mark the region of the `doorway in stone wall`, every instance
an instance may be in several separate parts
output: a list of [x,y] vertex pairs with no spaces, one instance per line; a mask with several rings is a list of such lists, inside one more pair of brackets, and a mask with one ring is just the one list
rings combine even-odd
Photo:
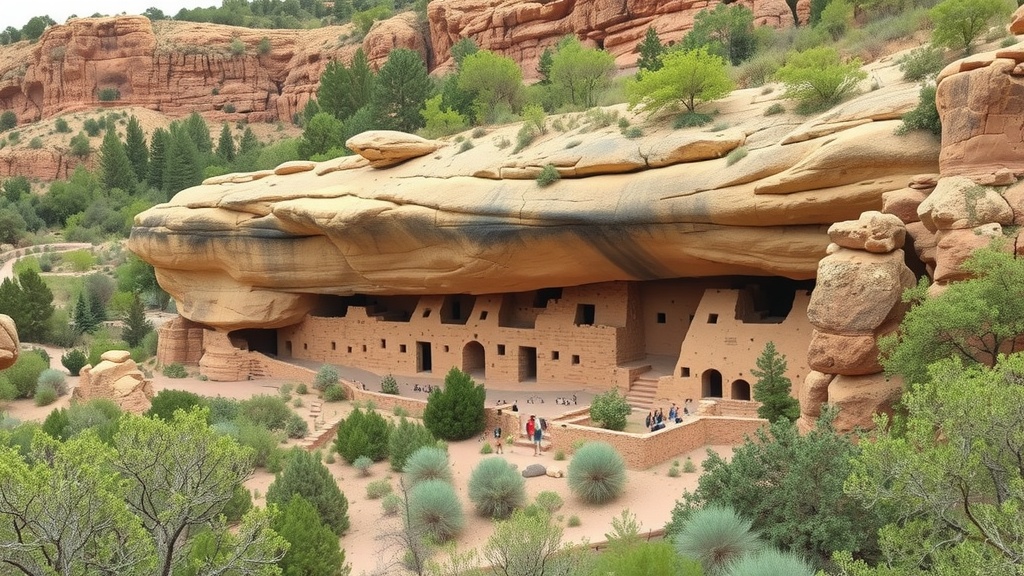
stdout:
[[519,346],[519,367],[518,382],[525,382],[536,381],[537,375],[537,349],[534,347],[525,347]]
[[483,345],[476,341],[471,341],[464,346],[463,355],[462,370],[469,375],[479,378],[485,377],[485,351]]
[[735,400],[742,400],[747,401],[751,400],[751,388],[749,383],[746,380],[738,379],[731,383],[731,398]]
[[702,377],[702,397],[710,397],[719,398],[723,397],[722,375],[717,369],[708,369],[703,372]]
[[432,357],[431,342],[416,342],[417,358],[417,372],[432,372]]

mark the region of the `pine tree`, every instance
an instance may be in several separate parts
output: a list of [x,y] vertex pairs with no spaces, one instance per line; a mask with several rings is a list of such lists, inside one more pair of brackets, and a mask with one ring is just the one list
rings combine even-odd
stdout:
[[18,281],[21,291],[21,299],[24,315],[23,320],[17,324],[20,337],[22,341],[33,342],[45,342],[47,335],[49,321],[54,312],[53,293],[34,269],[30,268],[18,273]]
[[658,71],[662,66],[661,58],[665,50],[656,31],[653,27],[648,27],[644,39],[639,43],[637,48],[640,54],[637,64],[639,71]]
[[145,308],[138,294],[134,294],[131,304],[123,319],[122,339],[132,347],[139,346],[146,335],[153,330],[153,324],[145,317]]
[[153,132],[150,144],[149,161],[147,175],[147,181],[151,187],[159,190],[163,190],[163,178],[166,161],[166,155],[169,137],[169,133],[164,128],[158,128]]
[[278,564],[282,568],[282,576],[336,576],[341,573],[345,562],[345,553],[340,549],[339,540],[329,527],[323,523],[315,507],[308,500],[295,493],[279,513],[272,526],[275,531],[290,543],[289,549]]
[[143,182],[147,180],[148,174],[148,163],[149,153],[144,133],[138,120],[135,116],[131,116],[128,121],[126,129],[125,149],[129,160],[133,168],[135,178],[137,182]]
[[218,142],[217,150],[216,153],[221,159],[227,162],[232,162],[235,158],[235,149],[233,137],[230,128],[227,123],[223,123]]
[[335,23],[338,24],[348,22],[351,18],[353,12],[353,8],[351,0],[334,0],[333,14],[335,19]]
[[753,396],[755,401],[762,402],[758,410],[758,416],[774,423],[782,419],[786,419],[793,423],[799,416],[799,402],[791,396],[791,381],[785,374],[787,367],[785,356],[778,353],[773,342],[769,340],[756,363],[757,368],[750,371],[758,379],[754,386]]
[[379,72],[373,87],[371,102],[377,124],[381,128],[392,129],[411,133],[423,126],[425,122],[420,112],[432,92],[432,84],[421,56],[416,52],[408,49],[400,48],[391,52],[386,62]]
[[101,179],[105,188],[110,189],[116,188],[129,193],[135,190],[135,173],[125,149],[114,127],[109,127],[104,136],[100,151]]
[[189,137],[193,142],[200,155],[203,156],[211,154],[213,150],[213,146],[208,125],[201,115],[194,111],[184,122],[184,127]]
[[287,461],[283,469],[268,488],[266,494],[267,503],[283,506],[291,500],[293,495],[299,495],[305,498],[316,508],[321,519],[339,536],[349,529],[348,508],[348,501],[328,469],[320,460],[319,455],[298,449],[294,449],[289,452]]
[[550,85],[550,73],[554,58],[554,51],[549,47],[543,51],[539,59],[537,70],[541,78],[538,84],[545,85]]
[[327,112],[344,121],[353,115],[370,101],[375,80],[375,76],[361,47],[356,52],[349,67],[337,61],[329,62],[322,75],[317,93],[317,101],[322,111]]
[[94,331],[99,324],[93,315],[89,304],[85,297],[84,292],[80,293],[75,305],[73,313],[73,319],[76,329],[82,333],[90,333]]
[[22,299],[22,291],[15,278],[7,277],[0,284],[0,314],[4,314],[10,316],[14,321],[17,326],[25,322],[25,311]]
[[199,152],[187,129],[180,126],[176,127],[172,125],[172,130],[168,142],[163,178],[163,189],[171,196],[184,189],[200,184],[202,180],[202,169],[199,159]]
[[259,148],[260,144],[258,139],[255,135],[251,128],[247,126],[244,131],[239,144],[239,155],[244,155],[253,152]]

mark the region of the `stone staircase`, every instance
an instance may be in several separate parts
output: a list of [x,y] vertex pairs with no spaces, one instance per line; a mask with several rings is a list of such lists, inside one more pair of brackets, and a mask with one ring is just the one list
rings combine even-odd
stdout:
[[631,385],[626,397],[627,402],[636,410],[643,411],[648,411],[652,408],[658,389],[658,379],[655,377],[638,376]]

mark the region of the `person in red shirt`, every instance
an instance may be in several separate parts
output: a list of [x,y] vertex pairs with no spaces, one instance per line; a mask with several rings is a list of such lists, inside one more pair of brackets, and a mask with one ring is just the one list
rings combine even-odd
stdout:
[[526,433],[529,440],[532,441],[536,427],[535,416],[531,415],[526,425]]

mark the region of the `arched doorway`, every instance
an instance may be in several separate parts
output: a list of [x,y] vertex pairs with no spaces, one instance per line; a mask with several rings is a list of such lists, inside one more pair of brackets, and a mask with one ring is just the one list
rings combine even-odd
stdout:
[[719,398],[723,397],[722,375],[718,370],[712,369],[708,369],[703,372],[702,377],[702,397],[714,397]]
[[750,385],[746,380],[738,379],[731,383],[731,398],[735,400],[743,400],[747,401],[751,400],[751,392]]
[[485,373],[485,350],[481,343],[475,341],[471,341],[464,346],[463,354],[462,370],[468,374],[482,377]]

